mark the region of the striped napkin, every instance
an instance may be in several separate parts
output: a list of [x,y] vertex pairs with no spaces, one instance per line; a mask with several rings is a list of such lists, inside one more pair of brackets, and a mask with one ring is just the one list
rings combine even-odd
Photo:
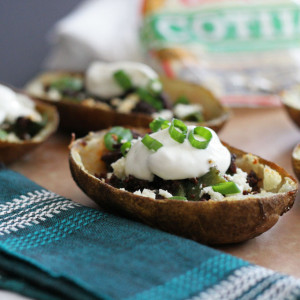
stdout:
[[0,177],[0,288],[10,290],[32,298],[45,300],[72,299],[80,300],[91,299],[158,300],[165,299],[300,299],[300,280],[257,266],[189,240],[156,230],[145,225],[96,210],[82,206],[44,189],[21,175],[7,169],[1,169]]

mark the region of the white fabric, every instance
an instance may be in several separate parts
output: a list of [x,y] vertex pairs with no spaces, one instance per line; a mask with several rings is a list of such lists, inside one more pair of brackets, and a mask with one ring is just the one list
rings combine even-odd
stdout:
[[84,70],[93,60],[99,60],[108,62],[122,60],[141,61],[142,56],[139,38],[139,28],[141,17],[140,13],[141,7],[141,0],[89,0],[83,2],[72,12],[57,23],[52,30],[50,37],[53,47],[52,51],[46,61],[46,67],[52,69]]

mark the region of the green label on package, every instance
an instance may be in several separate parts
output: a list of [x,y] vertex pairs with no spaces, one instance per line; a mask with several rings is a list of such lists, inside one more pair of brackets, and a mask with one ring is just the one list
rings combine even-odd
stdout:
[[144,43],[152,48],[160,48],[173,46],[175,45],[200,46],[211,52],[230,52],[253,51],[276,49],[284,49],[299,46],[300,38],[300,10],[298,5],[291,3],[276,5],[247,5],[234,7],[230,6],[219,8],[208,8],[200,10],[183,10],[179,12],[171,11],[163,11],[147,16],[144,23],[142,34]]

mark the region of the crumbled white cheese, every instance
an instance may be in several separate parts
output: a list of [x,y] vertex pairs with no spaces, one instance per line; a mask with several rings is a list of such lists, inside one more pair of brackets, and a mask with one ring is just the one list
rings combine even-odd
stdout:
[[276,171],[267,166],[264,167],[263,184],[263,188],[267,191],[272,191],[278,188],[279,184],[281,183],[282,179],[281,175]]
[[166,190],[160,189],[159,190],[159,195],[164,196],[162,197],[169,198],[173,196],[173,195]]
[[174,110],[174,112],[175,116],[181,119],[182,119],[190,115],[198,112],[202,112],[203,109],[201,105],[199,104],[182,104],[180,103],[176,105],[173,110]]
[[62,97],[59,91],[55,89],[49,89],[49,91],[47,93],[48,98],[54,101],[59,101]]
[[226,178],[230,181],[234,182],[238,187],[241,191],[241,192],[245,191],[250,192],[252,191],[252,189],[248,183],[247,180],[247,176],[248,174],[239,168],[237,168],[236,172],[237,173],[232,176],[230,175],[225,175]]
[[106,177],[107,175],[107,179],[110,179],[112,177],[113,173],[107,173]]
[[204,188],[203,188],[200,194],[200,198],[201,198],[203,194],[209,194],[212,200],[223,200],[224,198],[224,197],[221,193],[217,192],[214,191],[211,186],[209,186]]
[[122,101],[120,98],[114,98],[110,100],[110,104],[116,107],[120,105]]
[[280,193],[284,193],[289,191],[293,188],[296,188],[296,184],[295,183],[291,178],[287,177],[284,178],[284,182],[283,184],[279,190],[278,192]]
[[111,166],[113,169],[113,173],[120,179],[122,179],[126,177],[125,170],[125,158],[123,157],[121,158],[115,162],[111,164]]
[[118,107],[116,109],[118,112],[127,113],[131,112],[137,104],[139,101],[139,97],[135,94],[129,94],[124,100],[120,102]]
[[164,109],[159,112],[156,112],[152,114],[153,119],[162,118],[166,120],[171,120],[173,117],[174,116],[172,111],[167,109]]
[[152,190],[147,189],[143,189],[142,193],[140,190],[135,191],[133,194],[145,197],[147,197],[155,199],[156,195],[155,194]]

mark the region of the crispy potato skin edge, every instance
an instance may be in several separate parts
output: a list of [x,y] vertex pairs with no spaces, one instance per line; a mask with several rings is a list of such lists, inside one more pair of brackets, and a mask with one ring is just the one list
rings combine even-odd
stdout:
[[37,110],[42,113],[46,113],[48,115],[49,123],[47,126],[49,126],[48,131],[42,139],[38,141],[32,140],[23,141],[17,142],[12,142],[0,141],[0,162],[7,164],[9,164],[17,160],[21,157],[27,153],[31,151],[48,139],[56,130],[58,126],[59,121],[59,117],[57,111],[54,107],[35,100]]
[[[297,188],[286,193],[279,193],[271,196],[259,198],[248,198],[241,200],[233,200],[197,202],[188,201],[164,200],[156,200],[149,198],[135,195],[129,192],[120,190],[102,182],[94,176],[90,174],[77,164],[72,155],[72,151],[75,151],[79,144],[75,142],[71,146],[71,150],[69,160],[71,172],[74,179],[80,188],[103,209],[129,217],[142,222],[156,228],[206,244],[225,244],[242,242],[255,237],[270,229],[278,220],[281,215],[290,210],[293,205],[297,192]],[[295,181],[286,171],[275,164],[259,157],[259,162],[269,166],[279,172],[281,176],[288,177]],[[229,146],[224,143],[230,150],[238,156],[245,154],[245,152]]]

